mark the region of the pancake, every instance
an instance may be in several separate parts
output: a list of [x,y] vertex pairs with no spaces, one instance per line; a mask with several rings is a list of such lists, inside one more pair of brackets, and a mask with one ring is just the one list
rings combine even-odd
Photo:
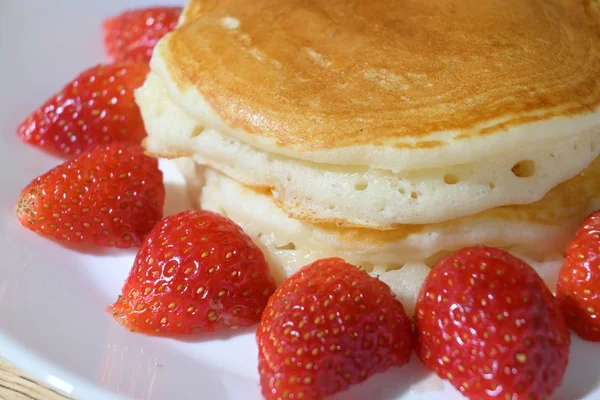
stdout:
[[525,206],[504,206],[445,223],[422,225],[407,225],[388,232],[361,228],[340,228],[333,225],[316,225],[290,218],[277,206],[269,192],[247,187],[210,168],[202,167],[190,160],[182,160],[188,180],[197,182],[196,188],[201,188],[199,207],[223,214],[238,223],[262,248],[270,264],[273,276],[280,280],[291,275],[303,266],[317,259],[336,256],[360,266],[388,283],[400,298],[405,300],[410,307],[430,267],[444,255],[467,246],[482,244],[504,248],[532,264],[551,286],[556,280],[556,268],[560,265],[564,248],[577,227],[587,214],[600,208],[600,157],[583,172],[553,189],[540,201]]
[[195,0],[188,3],[179,28],[159,42],[151,63],[152,72],[137,97],[149,135],[145,145],[150,154],[169,157],[191,156],[250,186],[268,187],[284,212],[310,223],[335,223],[339,226],[392,230],[403,224],[439,223],[508,204],[525,204],[540,200],[551,188],[581,172],[600,152],[600,22],[598,9],[588,0],[514,0],[507,2],[465,0],[346,1],[289,1]]
[[151,73],[143,87],[136,94],[150,138],[146,143],[147,151],[159,155],[190,156],[203,165],[208,165],[249,186],[271,188],[278,203],[289,215],[312,223],[333,222],[346,227],[366,227],[387,230],[401,224],[434,223],[461,217],[506,204],[526,204],[540,199],[555,185],[576,175],[600,154],[600,131],[595,130],[559,140],[540,141],[528,148],[523,146],[515,149],[510,153],[472,163],[438,168],[396,172],[357,166],[345,166],[308,162],[279,155],[267,153],[217,131],[200,125],[173,102],[157,74]]
[[[590,0],[512,0],[508,1],[454,0],[378,0],[370,2],[359,0],[261,0],[250,2],[244,0],[190,1],[181,27],[166,38],[157,55],[165,64],[169,85],[180,95],[179,104],[197,119],[220,119],[227,134],[268,151],[317,162],[366,165],[383,169],[428,168],[471,161],[461,147],[466,146],[479,158],[512,150],[518,144],[572,134],[598,124],[598,115],[592,116],[600,104],[600,15]],[[534,123],[585,115],[575,126],[569,121],[567,129],[555,120],[548,130],[537,129]],[[194,98],[210,108],[213,115],[207,116],[205,107],[195,107]],[[435,161],[443,151],[444,161]],[[497,142],[492,150],[489,142]]]

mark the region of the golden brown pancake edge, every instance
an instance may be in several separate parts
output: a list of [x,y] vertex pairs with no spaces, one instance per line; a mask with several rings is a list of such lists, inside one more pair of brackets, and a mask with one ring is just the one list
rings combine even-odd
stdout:
[[513,0],[506,2],[471,0],[434,1],[430,0],[377,1],[343,0],[262,0],[250,2],[242,0],[193,0],[186,9],[185,23],[168,38],[163,53],[171,75],[182,91],[191,88],[198,91],[224,122],[232,128],[272,140],[279,146],[304,151],[330,149],[359,145],[418,148],[442,147],[448,143],[429,137],[436,132],[453,131],[457,140],[486,135],[497,135],[514,126],[558,116],[575,116],[597,112],[600,101],[600,21],[598,9],[590,0]]

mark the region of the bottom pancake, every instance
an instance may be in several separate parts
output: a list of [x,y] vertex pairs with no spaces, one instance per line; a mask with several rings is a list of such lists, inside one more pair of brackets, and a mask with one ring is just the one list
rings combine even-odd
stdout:
[[278,206],[269,191],[252,189],[210,168],[198,166],[192,160],[178,160],[179,166],[197,192],[200,207],[223,214],[238,223],[262,248],[271,266],[273,276],[279,280],[291,275],[303,266],[317,259],[337,256],[362,267],[388,284],[403,303],[408,312],[412,313],[418,291],[430,268],[442,257],[463,247],[482,244],[504,248],[531,264],[553,289],[564,248],[582,219],[590,212],[600,207],[600,161],[597,160],[578,176],[556,187],[540,201],[527,205],[499,207],[470,216],[442,223],[422,225],[406,225],[391,231],[382,231],[359,228],[341,228],[334,225],[318,225],[291,218]]

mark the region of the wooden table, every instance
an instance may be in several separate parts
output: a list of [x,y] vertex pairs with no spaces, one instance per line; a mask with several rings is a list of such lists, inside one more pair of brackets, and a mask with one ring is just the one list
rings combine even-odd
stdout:
[[70,398],[63,395],[44,384],[38,382],[2,360],[0,360],[0,400],[67,400]]

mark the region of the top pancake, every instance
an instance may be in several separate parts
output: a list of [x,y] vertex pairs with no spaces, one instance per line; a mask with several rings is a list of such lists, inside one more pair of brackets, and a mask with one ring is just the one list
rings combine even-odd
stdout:
[[372,0],[218,0],[192,0],[186,9],[181,26],[158,47],[152,69],[164,65],[163,77],[171,83],[170,91],[179,93],[179,103],[186,111],[212,127],[265,150],[314,161],[343,164],[362,164],[385,168],[400,168],[409,152],[420,168],[454,164],[509,150],[518,144],[576,134],[600,126],[600,21],[597,3],[590,0]]

